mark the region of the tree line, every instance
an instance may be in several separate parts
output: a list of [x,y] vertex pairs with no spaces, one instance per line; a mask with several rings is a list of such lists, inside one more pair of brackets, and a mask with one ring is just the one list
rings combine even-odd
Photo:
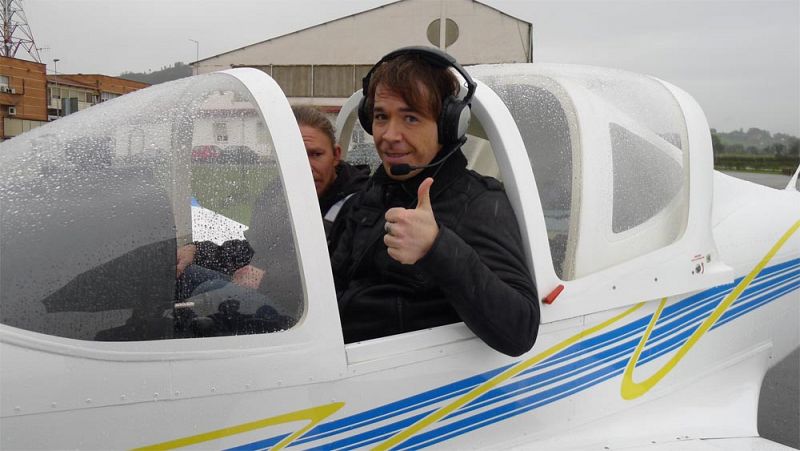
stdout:
[[800,162],[800,139],[787,134],[777,133],[773,135],[768,131],[755,128],[751,128],[746,131],[742,129],[731,132],[721,132],[711,129],[712,144],[714,155],[715,168],[732,170],[778,172],[791,175]]
[[140,72],[124,72],[120,74],[121,78],[152,84],[157,84],[186,77],[191,76],[193,71],[192,67],[182,62],[176,62],[171,66],[165,66],[156,71]]

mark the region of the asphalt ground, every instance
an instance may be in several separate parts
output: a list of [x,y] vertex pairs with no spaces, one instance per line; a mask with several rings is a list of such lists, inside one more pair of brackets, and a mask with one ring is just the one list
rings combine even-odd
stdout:
[[[771,440],[800,450],[800,347],[769,370],[763,382],[759,401],[758,418],[758,429],[761,436]],[[726,174],[757,183],[779,189],[784,189],[790,180],[790,176],[774,174],[766,174],[726,172]],[[800,294],[794,293],[798,299],[800,303]],[[798,323],[800,327],[800,317]]]

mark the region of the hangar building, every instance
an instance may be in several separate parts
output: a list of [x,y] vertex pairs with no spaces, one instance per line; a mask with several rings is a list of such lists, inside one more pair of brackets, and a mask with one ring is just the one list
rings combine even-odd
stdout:
[[450,53],[462,64],[530,62],[532,58],[532,25],[475,0],[401,0],[389,4],[250,45],[195,62],[198,74],[238,67],[252,67],[260,69],[272,76],[282,88],[292,104],[310,104],[332,113],[337,111],[347,98],[360,87],[362,78],[379,58],[395,48],[412,45],[436,46]]

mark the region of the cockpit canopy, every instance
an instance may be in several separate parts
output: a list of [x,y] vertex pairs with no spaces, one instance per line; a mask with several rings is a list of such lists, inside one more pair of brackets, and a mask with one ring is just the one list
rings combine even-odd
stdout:
[[[176,310],[176,250],[189,243],[208,240],[220,245],[227,240],[245,240],[254,253],[252,261],[263,260],[273,267],[268,276],[269,296],[283,315],[300,320],[305,307],[285,193],[268,124],[245,84],[228,74],[211,74],[154,86],[64,118],[4,143],[0,152],[0,202],[2,206],[0,253],[0,319],[4,325],[70,338],[119,341],[263,332],[270,319],[258,316],[258,306],[236,305],[236,317],[226,332],[216,327],[199,332],[192,316],[222,314],[233,315],[233,303],[222,306],[225,300],[193,299],[194,309]],[[262,233],[247,231],[254,222]]]
[[651,78],[622,71],[566,65],[505,65],[470,68],[471,73],[497,93],[509,110],[520,132],[534,173],[546,223],[553,261],[558,276],[565,280],[572,280],[642,255],[674,242],[685,229],[688,209],[688,136],[680,106],[668,89],[660,82]]

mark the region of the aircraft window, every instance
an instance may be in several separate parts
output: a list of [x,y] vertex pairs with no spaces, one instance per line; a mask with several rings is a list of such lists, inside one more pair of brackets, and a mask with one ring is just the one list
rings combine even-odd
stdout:
[[[680,192],[683,181],[683,171],[680,160],[681,156],[678,149],[670,155],[669,148],[674,146],[665,141],[661,148],[618,125],[611,123],[610,127],[613,167],[613,201],[612,232],[621,233],[643,223],[665,209],[668,205]],[[676,240],[681,227],[672,227],[670,242]]]
[[496,79],[488,78],[487,83],[503,101],[513,117],[525,144],[527,153],[532,166],[544,212],[553,263],[557,275],[562,278],[568,278],[563,270],[572,214],[572,187],[573,181],[572,146],[566,114],[557,98],[546,89],[526,84],[514,84]]
[[[125,341],[199,337],[274,332],[291,327],[303,316],[305,305],[285,195],[268,127],[246,88],[232,76],[212,73],[201,80],[180,80],[123,96],[30,132],[1,145],[0,168],[0,323],[40,333],[82,340]],[[193,241],[200,242],[194,264],[176,279],[178,250]],[[229,139],[225,146],[216,145],[216,134],[223,122]]]
[[346,155],[346,160],[353,165],[366,165],[370,168],[370,172],[374,171],[381,163],[380,159],[374,145],[373,137],[365,132],[359,121],[355,120]]

